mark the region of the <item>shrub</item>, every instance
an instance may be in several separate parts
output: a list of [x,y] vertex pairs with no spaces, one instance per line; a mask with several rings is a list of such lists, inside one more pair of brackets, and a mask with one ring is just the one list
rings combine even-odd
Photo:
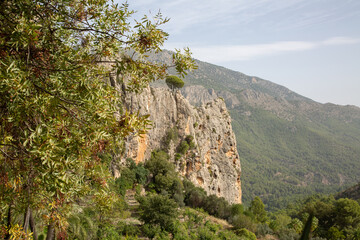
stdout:
[[140,217],[145,223],[155,225],[160,225],[163,230],[171,230],[173,226],[172,226],[178,215],[177,207],[179,207],[174,200],[167,197],[167,196],[155,194],[150,194],[144,197],[140,197],[138,200],[140,204],[139,208],[140,210]]
[[188,143],[187,144],[187,140],[186,142],[185,140],[181,142],[177,149],[177,152],[183,155],[185,155],[187,151],[188,151],[190,147]]
[[242,215],[237,215],[233,217],[231,217],[230,221],[232,225],[233,225],[235,229],[240,229],[245,228],[251,231],[252,232],[256,232],[257,228],[257,226],[255,222],[253,221],[251,217],[241,214]]
[[205,227],[200,227],[197,232],[198,234],[198,239],[201,240],[213,240],[218,239],[217,237],[209,228]]
[[233,216],[243,214],[244,210],[244,208],[242,204],[235,204],[231,205],[231,216]]
[[264,223],[267,219],[267,214],[265,210],[265,207],[262,201],[259,197],[255,197],[251,203],[249,209],[250,212],[252,212],[257,222]]
[[211,195],[207,197],[206,196],[204,203],[204,207],[203,205],[204,210],[208,212],[208,213],[217,217],[225,219],[229,217],[230,217],[230,212],[231,214],[229,203],[223,198],[222,197],[220,198],[215,195]]
[[165,150],[168,150],[171,142],[175,142],[178,141],[179,136],[178,134],[178,130],[176,126],[172,128],[167,132],[167,133],[163,140],[163,145]]
[[136,176],[134,172],[129,169],[129,168],[126,167],[121,170],[121,176],[115,180],[115,183],[117,187],[119,194],[124,195],[127,189],[131,189],[136,181]]
[[135,236],[139,234],[140,232],[140,230],[138,226],[130,225],[131,224],[121,223],[121,221],[118,225],[118,230],[121,235],[131,236]]
[[186,191],[185,201],[186,205],[195,208],[203,208],[207,196],[205,191],[201,188],[195,187],[189,190],[191,191],[187,192]]
[[144,167],[143,163],[136,164],[132,158],[127,158],[126,161],[126,166],[133,172],[134,172],[136,180],[134,181],[137,183],[141,184],[145,184],[147,177],[149,173],[149,171]]
[[183,156],[179,153],[176,153],[175,156],[175,161],[177,161]]
[[195,147],[195,143],[193,142],[194,138],[192,135],[187,135],[185,138],[185,140],[188,144],[190,149],[196,148]]
[[264,223],[262,224],[258,224],[257,226],[256,235],[259,236],[266,236],[268,234],[273,234],[273,233],[272,229],[267,225],[269,224]]
[[239,236],[243,238],[240,239],[249,240],[256,240],[256,235],[252,232],[244,228],[240,228],[242,229],[238,229],[234,232]]
[[155,179],[156,175],[160,174],[165,175],[168,173],[172,173],[171,174],[175,173],[175,170],[173,164],[168,161],[169,157],[167,153],[163,151],[153,151],[150,158],[145,164],[145,168],[153,175],[153,179]]
[[156,238],[154,237],[160,235],[162,231],[160,226],[159,225],[149,224],[145,223],[142,227],[142,230],[145,235],[151,239]]
[[165,175],[164,175],[160,173],[155,176],[154,183],[154,188],[156,192],[160,193],[161,191],[165,191],[169,192],[171,189],[175,180],[175,176],[168,173]]

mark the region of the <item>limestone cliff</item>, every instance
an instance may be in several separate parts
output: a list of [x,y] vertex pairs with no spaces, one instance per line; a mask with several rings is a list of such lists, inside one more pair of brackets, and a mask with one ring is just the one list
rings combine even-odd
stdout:
[[[138,111],[142,114],[150,114],[150,119],[153,123],[153,127],[149,130],[147,134],[140,137],[130,137],[126,143],[126,151],[122,158],[132,157],[136,162],[142,162],[147,160],[154,149],[158,149],[163,147],[163,141],[170,129],[177,129],[179,137],[176,141],[171,143],[168,149],[171,159],[174,163],[178,172],[183,176],[187,178],[197,186],[204,188],[208,194],[215,194],[220,197],[223,197],[231,203],[241,203],[241,184],[240,177],[241,171],[240,162],[236,147],[236,140],[231,125],[231,118],[222,99],[216,99],[212,100],[205,105],[197,107],[193,106],[181,95],[180,91],[173,92],[165,88],[147,88],[140,94],[125,95],[125,101],[129,110],[134,111]],[[179,159],[174,158],[177,145],[189,135],[192,135],[195,146]]]

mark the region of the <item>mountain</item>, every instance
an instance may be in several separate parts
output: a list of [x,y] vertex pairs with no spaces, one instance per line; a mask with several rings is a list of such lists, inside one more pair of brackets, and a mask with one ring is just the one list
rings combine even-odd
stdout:
[[[213,194],[219,197],[223,197],[230,203],[241,203],[242,196],[240,179],[241,171],[239,156],[236,147],[236,139],[232,128],[230,115],[223,100],[219,99],[214,99],[199,107],[192,106],[182,95],[179,91],[171,91],[167,88],[147,88],[140,94],[122,92],[127,111],[137,112],[141,115],[149,115],[152,126],[147,133],[139,136],[132,136],[127,139],[122,156],[123,164],[127,158],[132,158],[136,163],[144,162],[150,158],[153,151],[161,150],[167,152],[178,173],[191,181],[195,185],[203,188],[209,195]],[[119,167],[113,169],[115,176],[119,177],[119,170],[122,165],[120,161]]]
[[[225,101],[231,115],[233,128],[237,139],[237,147],[242,165],[242,172],[243,200],[245,204],[256,196],[260,196],[271,211],[285,206],[291,201],[312,193],[333,193],[352,185],[359,181],[360,158],[360,108],[353,106],[341,106],[333,104],[321,104],[300,95],[282,86],[260,78],[247,75],[205,62],[197,61],[198,69],[186,76],[185,80],[186,86],[181,92],[195,105],[217,97],[222,97]],[[172,52],[165,51],[163,57],[159,61],[167,62]]]
[[335,196],[336,199],[345,198],[347,198],[360,201],[360,183],[358,183],[358,184],[347,189],[341,192],[336,195]]

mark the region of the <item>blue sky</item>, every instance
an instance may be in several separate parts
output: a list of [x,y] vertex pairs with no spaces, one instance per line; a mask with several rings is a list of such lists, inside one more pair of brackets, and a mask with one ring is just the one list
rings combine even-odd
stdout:
[[162,28],[171,35],[164,47],[170,50],[176,48],[190,47],[193,53],[194,58],[222,66],[280,84],[300,94],[322,103],[329,102],[344,105],[348,104],[360,106],[360,0],[354,0],[214,0],[128,0],[131,9],[138,11],[138,15],[155,15],[159,10],[172,20]]

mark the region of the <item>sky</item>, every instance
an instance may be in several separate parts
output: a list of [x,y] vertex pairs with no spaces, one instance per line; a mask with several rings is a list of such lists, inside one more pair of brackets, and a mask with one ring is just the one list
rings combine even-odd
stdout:
[[169,50],[186,47],[191,49],[194,58],[238,71],[251,76],[256,76],[284,86],[304,96],[322,103],[329,102],[342,105],[355,105],[360,107],[360,0],[355,0],[216,0],[128,0],[129,8],[137,11],[136,16],[148,15],[153,16],[159,12],[171,20],[162,27],[170,36],[164,47]]

